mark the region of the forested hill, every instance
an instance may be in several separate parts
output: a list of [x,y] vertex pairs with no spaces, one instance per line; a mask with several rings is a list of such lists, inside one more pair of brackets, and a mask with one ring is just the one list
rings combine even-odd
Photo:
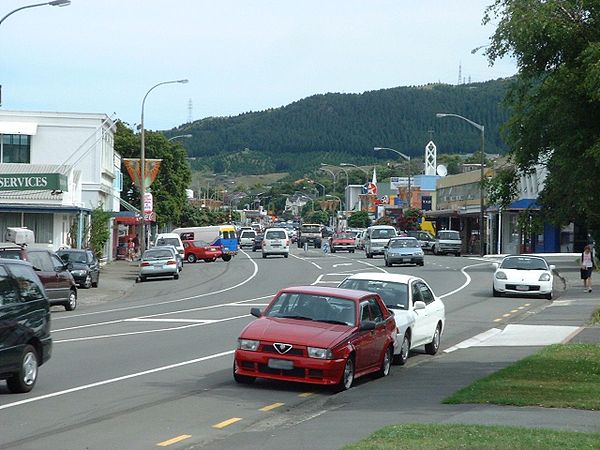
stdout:
[[480,83],[457,85],[433,84],[416,87],[400,87],[354,94],[333,93],[308,97],[283,107],[229,117],[206,118],[165,132],[168,137],[184,134],[193,134],[192,138],[180,141],[186,148],[190,157],[198,158],[196,165],[206,165],[216,171],[228,171],[232,173],[302,172],[318,166],[320,162],[337,163],[343,162],[364,163],[378,159],[393,159],[393,155],[373,152],[373,146],[390,147],[411,156],[423,155],[425,145],[432,135],[439,153],[470,153],[480,150],[480,131],[459,118],[435,118],[438,112],[458,114],[485,126],[485,149],[487,153],[504,153],[506,149],[500,138],[499,129],[509,116],[502,103],[510,81],[505,79]]

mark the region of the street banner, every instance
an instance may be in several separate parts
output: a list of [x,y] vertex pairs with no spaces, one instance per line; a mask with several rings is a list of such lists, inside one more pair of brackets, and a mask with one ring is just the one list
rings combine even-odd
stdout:
[[[144,175],[145,181],[144,185],[146,190],[150,186],[155,179],[159,171],[162,159],[145,159],[145,164]],[[140,158],[123,158],[123,163],[134,184],[139,187],[140,186],[141,170]]]

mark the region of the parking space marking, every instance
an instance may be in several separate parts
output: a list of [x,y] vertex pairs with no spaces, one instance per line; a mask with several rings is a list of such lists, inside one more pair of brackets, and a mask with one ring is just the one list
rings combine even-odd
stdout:
[[166,447],[177,443],[190,438],[193,437],[190,435],[181,435],[174,438],[156,444],[157,446]]
[[229,419],[216,424],[211,427],[213,428],[222,429],[237,422],[242,420],[242,418],[235,417],[230,419]]
[[259,409],[259,411],[266,412],[273,410],[280,407],[284,405],[284,403],[278,402],[270,405],[268,405]]

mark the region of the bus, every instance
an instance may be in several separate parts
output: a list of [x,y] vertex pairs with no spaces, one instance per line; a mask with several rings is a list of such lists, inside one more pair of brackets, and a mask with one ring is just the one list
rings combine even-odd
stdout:
[[232,257],[238,253],[238,241],[234,225],[214,225],[212,226],[176,228],[171,232],[180,235],[182,240],[200,240],[208,242],[209,244],[222,247],[222,259],[225,261],[230,261]]

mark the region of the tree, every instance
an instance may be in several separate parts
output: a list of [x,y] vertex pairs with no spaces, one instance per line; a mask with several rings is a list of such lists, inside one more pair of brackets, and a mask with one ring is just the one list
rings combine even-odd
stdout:
[[111,213],[104,210],[101,204],[92,210],[89,231],[89,240],[88,245],[83,246],[90,248],[96,256],[100,258],[104,255],[104,248],[110,236],[109,221],[111,217]]
[[595,230],[600,229],[600,212],[597,195],[600,190],[600,127],[600,41],[600,3],[589,0],[498,0],[485,11],[484,24],[500,20],[486,53],[491,63],[508,54],[516,58],[519,70],[505,101],[512,113],[505,127],[504,136],[510,148],[510,157],[516,166],[515,176],[532,171],[537,164],[544,164],[548,170],[544,188],[538,199],[545,220],[556,225],[563,225],[573,221],[580,221]]
[[347,223],[348,227],[357,228],[364,228],[368,227],[371,221],[366,211],[356,211],[348,218]]
[[[187,155],[185,150],[179,142],[170,142],[161,133],[145,131],[145,156],[149,159],[153,158],[162,159],[160,169],[156,178],[149,190],[153,195],[154,208],[157,214],[157,221],[160,228],[175,224],[180,225],[188,204],[188,200],[185,191],[191,183],[191,170],[187,161]],[[114,145],[115,150],[125,158],[140,158],[140,136],[135,133],[123,123],[118,122]],[[126,170],[124,175],[122,196],[133,205],[140,205],[141,201],[138,187],[134,185]]]

